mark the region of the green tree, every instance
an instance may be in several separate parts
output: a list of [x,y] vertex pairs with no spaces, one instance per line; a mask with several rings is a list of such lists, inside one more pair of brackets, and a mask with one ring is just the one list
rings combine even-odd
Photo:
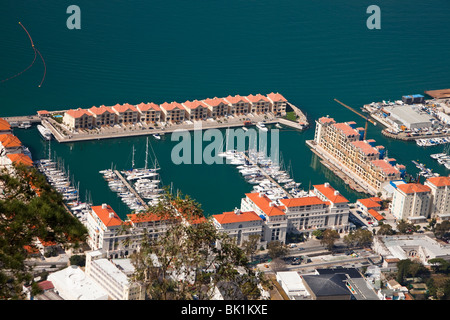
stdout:
[[434,235],[435,233],[436,238],[444,240],[450,239],[450,222],[449,220],[445,220],[440,223],[437,223],[434,230]]
[[269,255],[272,259],[281,258],[287,255],[288,251],[288,249],[284,244],[279,241],[270,241],[267,246]]
[[318,230],[314,230],[312,233],[312,235],[316,237],[316,238],[320,240],[321,239],[323,238],[323,232],[324,234],[323,230],[317,229]]
[[0,177],[0,183],[4,192],[0,201],[0,296],[4,299],[22,299],[22,284],[32,283],[32,269],[24,263],[28,256],[26,248],[33,248],[34,239],[39,238],[45,241],[52,241],[67,247],[72,246],[76,247],[85,240],[87,232],[84,226],[64,209],[62,197],[49,185],[42,174],[38,173],[36,169],[17,165],[14,169],[15,173],[1,172]]
[[243,249],[248,258],[249,256],[250,258],[251,263],[253,261],[253,257],[256,252],[258,249],[258,243],[259,245],[261,239],[260,235],[250,235],[248,239],[243,242]]
[[391,235],[395,234],[395,230],[393,230],[392,226],[388,224],[382,224],[379,228],[377,232],[377,235]]
[[[160,300],[183,300],[196,298],[202,300],[210,299],[214,293],[214,288],[218,287],[227,293],[228,299],[257,299],[261,296],[257,285],[264,282],[262,273],[255,273],[249,266],[245,252],[236,245],[235,240],[224,233],[218,231],[210,220],[204,219],[202,211],[197,203],[188,197],[176,196],[167,193],[157,206],[151,207],[148,212],[139,214],[143,219],[148,215],[156,215],[165,221],[166,231],[157,237],[144,237],[139,251],[131,255],[132,263],[136,267],[132,279],[142,284],[149,299]],[[196,221],[196,223],[185,223]]]
[[358,229],[356,230],[351,232],[345,236],[344,237],[343,242],[350,248],[364,247],[368,247],[372,244],[373,238],[373,233],[368,230]]
[[323,245],[329,250],[332,250],[334,247],[335,242],[340,238],[339,234],[336,230],[326,229],[327,230],[323,231],[323,236],[320,242]]
[[415,225],[404,220],[401,220],[397,222],[397,229],[399,233],[404,234],[412,234],[414,230],[415,231]]

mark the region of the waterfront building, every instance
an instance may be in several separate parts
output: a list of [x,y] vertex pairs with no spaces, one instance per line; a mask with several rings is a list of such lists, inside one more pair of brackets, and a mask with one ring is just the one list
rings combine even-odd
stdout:
[[140,122],[144,122],[148,124],[151,123],[156,123],[161,121],[161,109],[158,104],[152,103],[143,103],[143,102],[136,106],[136,107],[139,113],[139,120]]
[[202,101],[207,105],[211,115],[211,117],[215,118],[222,117],[226,116],[229,112],[229,106],[227,102],[224,99],[215,97],[213,98],[208,98]]
[[186,110],[180,103],[174,102],[168,103],[166,102],[160,105],[160,107],[163,115],[164,121],[169,122],[181,122],[185,120],[185,116]]
[[93,107],[87,110],[91,113],[92,113],[93,117],[93,125],[97,127],[105,126],[112,126],[116,123],[116,119],[115,112],[112,108],[101,105],[103,106],[97,107],[93,106]]
[[450,219],[450,177],[446,176],[440,176],[438,177],[433,177],[429,178],[425,181],[424,185],[430,188],[431,192],[431,197],[430,218],[434,218],[442,220],[446,220]]
[[75,110],[71,109],[65,112],[63,118],[63,123],[68,127],[73,130],[84,129],[91,129],[93,125],[93,118],[94,118],[92,113],[85,109],[84,109],[79,108]]
[[286,114],[286,107],[287,101],[284,97],[284,96],[279,93],[273,93],[273,92],[267,95],[267,96],[270,101],[272,105],[271,109],[275,116],[285,116]]
[[129,259],[115,259],[107,260],[105,251],[99,250],[86,252],[86,260],[85,271],[86,275],[105,291],[107,292],[110,300],[144,300],[145,296],[144,288],[137,283],[130,280],[129,276],[133,274],[134,268]]
[[250,107],[251,103],[246,99],[239,95],[232,96],[230,95],[223,99],[229,104],[229,109],[228,113],[232,115],[246,115],[251,112],[251,108]]
[[434,119],[433,116],[422,110],[420,106],[416,105],[397,105],[393,106],[388,106],[384,107],[384,111],[387,116],[386,119],[391,123],[395,125],[398,129],[402,130],[406,128],[410,130],[428,128],[432,127],[432,123]]
[[272,111],[271,109],[271,105],[270,101],[266,96],[259,94],[253,95],[251,94],[245,97],[250,103],[250,107],[251,113],[260,114],[264,114]]
[[264,222],[262,236],[262,244],[266,244],[272,241],[280,241],[281,243],[285,243],[287,230],[287,219],[284,211],[285,207],[279,205],[274,201],[269,198],[265,193],[245,193],[246,197],[241,200],[241,211],[244,212],[252,211],[261,217]]
[[286,208],[285,212],[288,223],[288,233],[299,234],[303,234],[307,237],[311,236],[313,231],[319,229],[334,228],[334,215],[330,214],[330,203],[323,201],[316,196],[310,196],[306,197],[289,199],[281,199],[280,201]]
[[327,117],[322,117],[316,121],[316,127],[314,140],[311,145],[328,160],[338,164],[339,168],[343,170],[349,177],[365,187],[370,192],[375,194],[381,191],[384,185],[393,180],[398,180],[405,175],[405,166],[396,163],[395,159],[384,158],[386,152],[383,146],[377,146],[375,140],[371,139],[367,140],[363,140],[364,134],[364,128],[357,128],[355,122],[336,123],[334,119]]
[[327,225],[340,233],[349,231],[349,222],[348,220],[350,211],[349,204],[349,200],[344,197],[339,191],[334,189],[327,181],[323,184],[319,185],[314,185],[312,193],[316,196],[323,201],[327,201],[330,203],[329,208],[329,221]]
[[251,235],[256,235],[260,238],[262,237],[263,227],[263,219],[259,216],[253,211],[244,212],[236,208],[234,211],[221,213],[223,214],[212,215],[214,225],[220,232],[224,232],[236,240],[236,244],[239,246],[243,245],[245,240],[246,242]]
[[186,110],[186,118],[190,120],[206,120],[211,114],[211,110],[210,112],[209,106],[202,101],[196,100],[192,101],[187,101],[181,104]]
[[10,154],[22,153],[23,150],[21,141],[14,135],[12,134],[0,134],[0,153],[1,155]]
[[0,135],[3,134],[7,134],[12,133],[11,126],[8,121],[2,118],[0,118]]
[[425,222],[428,217],[429,219],[429,213],[431,202],[431,188],[427,186],[417,183],[399,184],[394,193],[391,208],[392,214],[399,220],[408,220],[412,222]]
[[31,167],[33,166],[33,162],[31,158],[29,156],[22,153],[14,153],[12,154],[7,154],[6,156],[11,162],[11,164],[21,164],[26,166]]
[[381,199],[376,197],[370,197],[372,198],[357,199],[356,204],[357,208],[363,212],[367,213],[370,211],[368,210],[373,210],[377,211],[381,210]]
[[122,105],[118,104],[117,104],[112,107],[112,110],[115,112],[116,116],[116,123],[121,124],[134,124],[138,122],[138,117],[139,113],[136,107],[130,104],[126,103]]
[[94,250],[102,249],[109,253],[121,252],[125,245],[124,241],[128,236],[128,234],[122,232],[123,222],[116,212],[112,209],[110,205],[103,204],[100,206],[92,206],[87,216],[86,226],[88,230],[88,235],[87,242],[91,249]]

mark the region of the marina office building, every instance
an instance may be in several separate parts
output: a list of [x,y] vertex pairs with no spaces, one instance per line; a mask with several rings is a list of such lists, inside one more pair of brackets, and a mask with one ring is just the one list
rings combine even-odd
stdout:
[[276,116],[282,116],[286,115],[286,110],[287,100],[279,93],[271,93],[265,96],[261,94],[242,96],[237,95],[224,98],[209,98],[202,100],[187,101],[183,103],[173,102],[165,102],[159,105],[152,102],[133,105],[127,103],[123,104],[119,104],[109,107],[103,105],[99,107],[93,107],[86,109],[81,108],[64,111],[63,122],[67,127],[73,130],[98,128],[104,126],[113,126],[117,124],[135,124],[139,122],[143,122],[149,124],[163,122],[177,123],[186,120],[205,120],[208,118],[218,119],[229,115],[265,114],[271,112]]
[[364,140],[364,128],[357,127],[355,122],[336,123],[333,118],[325,117],[316,120],[315,136],[311,146],[317,149],[326,159],[338,164],[338,166],[343,169],[351,179],[364,184],[363,187],[367,188],[370,193],[375,194],[382,191],[383,186],[391,181],[401,179],[407,171],[404,165],[397,164],[395,159],[386,157],[386,152],[383,146],[377,145],[374,139]]

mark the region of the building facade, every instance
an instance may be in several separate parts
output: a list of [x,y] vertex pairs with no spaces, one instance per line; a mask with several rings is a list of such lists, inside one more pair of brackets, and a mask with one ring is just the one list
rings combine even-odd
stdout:
[[423,222],[429,218],[429,214],[431,202],[431,191],[430,187],[415,183],[399,184],[394,193],[391,208],[392,213],[398,220],[408,220],[412,222]]

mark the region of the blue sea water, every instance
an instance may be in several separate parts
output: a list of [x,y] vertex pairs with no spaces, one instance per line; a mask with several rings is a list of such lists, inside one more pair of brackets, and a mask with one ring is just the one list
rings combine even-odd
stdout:
[[[380,0],[375,3],[357,0],[335,1],[328,0],[312,1],[214,1],[65,1],[19,1],[4,0],[0,13],[0,81],[22,71],[33,61],[34,53],[27,35],[18,23],[23,23],[45,61],[46,72],[43,80],[44,65],[38,56],[33,66],[22,75],[0,84],[0,116],[27,115],[42,109],[53,110],[125,103],[179,101],[240,94],[279,92],[305,112],[312,123],[319,117],[329,115],[339,121],[354,121],[363,126],[365,121],[335,102],[334,97],[357,109],[371,101],[396,100],[403,95],[450,87],[450,18],[450,2],[443,0],[422,1]],[[174,165],[169,158],[174,144],[167,135],[163,140],[151,142],[161,166],[163,181],[200,202],[208,215],[233,209],[251,188],[231,165]],[[145,137],[58,145],[54,141],[51,148],[69,167],[84,193],[90,191],[95,203],[109,202],[124,216],[126,209],[108,188],[97,171],[110,167],[112,162],[121,170],[131,164],[131,147],[134,143],[143,155]],[[295,177],[305,188],[328,181],[352,201],[359,197],[321,165],[304,143],[315,135],[311,129],[305,132],[284,130],[279,137],[284,161],[291,163]],[[407,166],[409,172],[417,172],[410,159],[422,161],[442,174],[449,174],[427,156],[443,147],[434,147],[425,151],[414,144],[386,139],[380,133],[381,127],[369,125],[368,136],[389,149],[389,155]],[[23,130],[16,129],[15,134],[29,147],[37,159],[46,155],[47,146],[39,137],[35,129]],[[381,30],[369,30],[366,26],[367,6],[377,4],[381,10]],[[69,30],[66,25],[68,6],[74,4],[81,8],[81,30]]]

